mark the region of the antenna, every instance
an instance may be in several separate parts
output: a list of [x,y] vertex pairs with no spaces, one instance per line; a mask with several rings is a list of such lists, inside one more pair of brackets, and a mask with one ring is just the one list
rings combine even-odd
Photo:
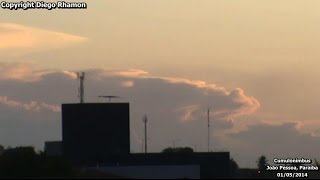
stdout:
[[144,151],[144,143],[142,139],[141,141],[141,153],[145,152]]
[[193,145],[194,149],[193,147],[194,152],[197,152],[197,149],[198,145],[196,144]]
[[143,118],[144,128],[144,132],[145,136],[144,139],[145,153],[147,153],[147,124],[148,120],[146,114]]
[[85,73],[83,72],[77,72],[77,77],[80,82],[79,93],[78,98],[79,96],[80,102],[80,103],[84,103],[84,85]]
[[210,152],[210,111],[209,107],[207,113],[208,127],[208,152]]
[[145,149],[145,153],[147,153],[147,122],[148,120],[146,115],[145,114],[143,118],[144,128],[144,133],[145,135],[144,140],[145,142],[144,141]]
[[112,98],[122,98],[118,96],[97,96],[100,98],[104,98],[108,99],[109,104],[110,103]]
[[178,144],[176,143],[182,140],[177,138],[173,140],[172,141],[172,148],[174,149],[176,144]]

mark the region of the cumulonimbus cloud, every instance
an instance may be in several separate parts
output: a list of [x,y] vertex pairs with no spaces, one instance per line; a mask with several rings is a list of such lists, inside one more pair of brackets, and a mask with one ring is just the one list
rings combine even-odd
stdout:
[[[108,77],[112,76],[133,79],[138,79],[146,81],[156,81],[163,82],[163,84],[172,84],[177,86],[184,86],[188,88],[193,88],[199,90],[203,95],[203,97],[207,97],[207,100],[194,100],[199,104],[196,104],[193,102],[177,108],[178,112],[181,112],[180,119],[183,123],[193,119],[197,116],[199,117],[199,111],[202,111],[212,104],[216,103],[215,107],[213,107],[211,116],[218,118],[231,119],[229,118],[250,114],[256,111],[260,106],[260,102],[255,98],[251,96],[246,95],[244,90],[240,88],[236,88],[231,91],[227,91],[224,87],[211,83],[205,81],[197,80],[193,80],[184,78],[168,77],[158,76],[154,76],[147,72],[142,70],[136,69],[128,69],[130,70],[106,71],[101,71],[95,76],[101,76]],[[215,99],[218,95],[218,101]]]
[[[167,141],[174,137],[184,137],[190,143],[197,144],[202,137],[204,130],[203,124],[206,122],[206,111],[209,107],[214,124],[212,132],[225,131],[229,130],[242,121],[237,121],[236,117],[234,121],[230,121],[230,117],[245,115],[252,113],[260,107],[259,101],[253,97],[247,95],[243,89],[237,88],[232,90],[228,90],[222,86],[208,82],[183,78],[160,76],[138,69],[118,70],[92,69],[90,70],[84,70],[86,74],[85,83],[85,102],[106,102],[98,97],[100,95],[114,95],[122,97],[111,101],[118,102],[130,102],[130,124],[137,129],[133,134],[136,140],[133,144],[132,149],[139,149],[141,135],[139,135],[141,123],[141,118],[146,114],[148,115],[150,132],[154,142],[154,149],[160,150]],[[38,69],[29,64],[22,64],[12,63],[10,64],[0,63],[0,102],[1,110],[0,118],[5,120],[0,122],[0,129],[2,132],[7,129],[5,136],[14,136],[10,123],[14,122],[16,123],[25,122],[28,126],[33,137],[32,142],[42,145],[43,141],[40,137],[47,139],[52,138],[46,129],[50,129],[54,137],[59,137],[61,117],[60,113],[60,104],[67,103],[78,103],[78,88],[79,84],[76,72],[64,70],[50,69]],[[26,126],[22,126],[17,129],[22,132],[26,130]],[[17,135],[13,143],[19,143],[19,135]],[[40,123],[44,123],[40,128],[33,127]],[[46,128],[39,137],[40,132],[43,128]],[[5,138],[0,137],[1,142],[5,140]],[[28,122],[38,122],[29,124]],[[56,125],[52,128],[52,123]]]
[[31,52],[36,52],[50,49],[63,48],[67,47],[74,44],[82,43],[88,41],[88,38],[54,31],[46,30],[39,28],[31,27],[18,24],[10,23],[0,23],[0,51],[4,54],[19,55]]
[[[140,149],[143,129],[141,119],[144,114],[148,115],[150,134],[153,142],[152,146],[153,150],[159,150],[174,137],[183,138],[187,145],[198,144],[206,135],[207,110],[209,107],[212,118],[212,135],[214,147],[225,148],[233,152],[243,152],[241,162],[255,162],[252,157],[256,158],[263,153],[267,152],[270,158],[280,155],[288,155],[287,152],[291,152],[294,157],[306,152],[309,156],[316,154],[320,143],[319,137],[312,136],[311,133],[305,134],[301,132],[301,123],[262,124],[254,118],[254,125],[245,124],[246,128],[240,130],[234,127],[242,123],[237,116],[252,115],[260,106],[260,102],[254,97],[248,95],[244,89],[238,88],[228,90],[222,86],[212,83],[184,78],[157,76],[142,70],[135,69],[123,70],[112,70],[96,69],[86,70],[85,91],[85,102],[104,102],[96,97],[100,95],[118,95],[123,98],[113,100],[119,102],[130,102],[130,121],[132,136],[136,141],[131,144],[134,150]],[[74,71],[54,70],[38,70],[27,64],[0,64],[0,115],[0,130],[4,135],[0,137],[0,141],[8,144],[7,137],[14,137],[10,143],[20,145],[21,133],[27,130],[33,139],[27,142],[36,143],[38,147],[43,147],[43,141],[55,137],[60,138],[61,124],[61,113],[47,113],[51,112],[60,112],[60,103],[72,103],[79,102],[77,98],[78,88],[77,75]],[[21,122],[25,122],[24,126],[15,126]],[[39,129],[36,125],[42,123]],[[307,142],[308,146],[304,146]]]
[[[172,109],[176,109],[175,113],[179,114],[180,120],[182,122],[187,122],[193,119],[203,117],[203,111],[209,107],[211,108],[211,115],[214,118],[225,119],[250,114],[256,111],[260,106],[259,101],[253,97],[246,95],[244,90],[240,88],[236,88],[231,91],[227,91],[224,87],[203,81],[180,78],[159,76],[155,76],[145,71],[136,69],[120,70],[110,70],[96,69],[96,70],[87,70],[88,79],[94,88],[100,89],[100,84],[106,84],[104,85],[117,91],[126,91],[122,89],[127,89],[126,94],[132,97],[141,97],[141,99],[153,99],[158,103],[164,100],[160,96],[172,96],[172,98],[168,99],[168,108],[171,102]],[[46,70],[36,70],[27,64],[8,64],[2,63],[0,66],[0,80],[13,80],[27,82],[32,82],[41,81],[51,74],[60,74],[74,80],[77,78],[77,73],[70,71]],[[154,94],[155,90],[160,92],[158,94]],[[113,82],[115,84],[107,84]]]

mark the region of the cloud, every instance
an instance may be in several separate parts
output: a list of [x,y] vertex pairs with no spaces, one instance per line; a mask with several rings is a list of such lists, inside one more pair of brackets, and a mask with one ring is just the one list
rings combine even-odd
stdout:
[[125,87],[129,88],[134,86],[134,81],[125,81],[121,82],[121,84],[124,88]]
[[51,105],[43,102],[31,101],[27,103],[17,101],[9,99],[7,96],[0,96],[0,104],[10,107],[14,108],[18,108],[29,111],[33,111],[38,112],[44,110],[46,110],[54,112],[59,112],[61,111],[59,106],[57,105]]
[[0,80],[7,81],[11,81],[30,82],[34,82],[39,81],[44,77],[48,75],[57,73],[68,78],[73,79],[77,79],[77,73],[72,71],[63,70],[45,69],[37,69],[27,63],[0,63]]
[[172,77],[168,77],[154,76],[143,70],[135,69],[129,69],[127,70],[105,70],[104,73],[105,71],[104,75],[111,76],[117,76],[130,78],[136,78],[155,79],[160,79],[165,81],[169,83],[176,84],[185,84],[200,88],[207,89],[211,89],[223,92],[225,92],[225,88],[217,86],[218,85],[208,83],[204,81],[197,80],[193,80],[182,78]]
[[[178,138],[182,140],[176,146],[190,146],[197,145],[199,151],[206,150],[207,128],[207,109],[210,108],[210,112],[212,124],[212,149],[216,151],[220,150],[231,151],[234,158],[243,166],[255,167],[257,157],[264,154],[270,159],[274,157],[281,157],[286,155],[294,157],[319,157],[320,139],[312,134],[313,132],[303,133],[303,124],[295,122],[288,122],[278,121],[277,124],[266,123],[256,120],[254,125],[245,125],[245,128],[237,129],[237,125],[245,123],[241,116],[257,117],[256,110],[260,107],[260,103],[255,97],[249,96],[242,88],[235,88],[229,91],[222,86],[204,81],[173,77],[156,76],[151,73],[136,69],[122,70],[86,69],[85,92],[85,102],[104,102],[96,97],[100,95],[116,95],[123,97],[112,101],[117,102],[130,102],[130,124],[132,132],[131,147],[135,152],[140,152],[143,128],[141,119],[146,113],[148,117],[148,123],[150,151],[160,151],[165,148],[172,145],[172,140]],[[0,141],[7,145],[21,145],[21,143],[30,143],[41,149],[45,140],[61,140],[61,117],[59,103],[78,103],[78,83],[75,72],[62,70],[38,70],[27,64],[2,64],[0,66],[0,106]],[[21,134],[27,134],[21,138]]]
[[240,108],[233,111],[234,116],[239,116],[253,113],[254,112],[260,107],[260,104],[258,100],[253,97],[250,97],[246,95],[244,90],[240,88],[237,88],[233,90],[229,95],[234,101],[234,102],[242,106]]
[[307,133],[303,133],[301,129],[304,125],[300,122],[284,122],[286,123],[274,124],[270,124],[264,123],[253,125],[248,126],[246,130],[241,131],[228,134],[224,137],[216,140],[220,142],[218,144],[222,144],[228,149],[232,150],[233,154],[241,154],[241,156],[236,157],[236,160],[243,162],[250,164],[251,168],[255,166],[255,161],[252,161],[252,159],[258,159],[258,157],[265,154],[272,163],[273,158],[294,158],[298,157],[309,158],[319,158],[320,156],[319,150],[320,146],[320,137],[314,137],[311,132]]
[[[141,119],[146,113],[149,119],[148,123],[150,143],[150,151],[159,151],[171,145],[172,138],[181,138],[179,145],[189,146],[197,143],[199,151],[202,142],[203,136],[207,137],[206,112],[209,107],[211,112],[213,136],[220,131],[233,128],[238,116],[249,115],[259,108],[260,104],[258,100],[246,94],[244,90],[239,88],[229,91],[222,86],[203,81],[173,77],[156,76],[151,73],[136,69],[122,70],[86,69],[85,88],[85,102],[105,102],[97,97],[101,95],[115,95],[123,97],[112,101],[117,102],[130,102],[130,125],[135,131],[131,140],[133,151],[141,151],[141,142],[136,140],[142,139],[142,130],[136,127],[142,127]],[[78,88],[79,84],[75,72],[65,70],[37,69],[27,64],[2,64],[0,66],[0,88],[1,106],[5,109],[4,113],[0,113],[0,119],[6,119],[0,122],[0,142],[8,142],[9,138],[19,146],[19,135],[6,129],[14,129],[12,121],[18,124],[30,122],[27,127],[21,126],[15,130],[24,131],[28,129],[30,135],[34,138],[27,141],[41,148],[44,140],[58,140],[61,135],[61,119],[59,105],[63,103],[78,103]],[[51,132],[41,131],[32,132],[33,128],[38,127],[40,121],[41,128],[49,128]],[[50,127],[50,123],[55,123],[54,130]],[[231,116],[236,119],[231,120]]]
[[[244,90],[240,88],[236,88],[230,92],[221,86],[203,81],[172,77],[154,76],[144,70],[130,69],[128,70],[119,70],[117,71],[113,70],[95,71],[92,76],[101,77],[98,79],[108,78],[110,79],[119,78],[123,79],[122,86],[131,87],[133,80],[136,81],[135,85],[137,88],[141,88],[145,86],[145,88],[151,90],[160,85],[161,84],[163,86],[158,88],[164,90],[157,95],[160,96],[166,96],[170,97],[174,93],[179,93],[171,99],[181,98],[177,101],[182,102],[192,98],[192,101],[186,102],[180,106],[178,112],[183,113],[180,119],[183,123],[195,116],[201,116],[194,114],[202,110],[209,108],[212,110],[212,116],[216,118],[223,118],[228,119],[232,117],[236,117],[253,113],[260,107],[260,102],[253,97],[246,95]],[[149,87],[148,83],[157,83],[157,86],[153,87]],[[169,93],[167,88],[172,88]],[[177,89],[181,89],[181,91],[177,92]]]
[[181,118],[180,118],[182,122],[186,122],[192,120],[194,120],[194,115],[193,117],[194,112],[199,110],[200,106],[198,105],[190,105],[188,106],[182,107],[177,110],[180,111],[181,111],[183,115],[182,116]]
[[[177,109],[181,122],[186,122],[194,117],[199,119],[203,114],[198,110],[205,110],[210,107],[212,118],[225,119],[250,114],[256,111],[261,106],[258,100],[245,94],[244,90],[237,88],[229,92],[223,87],[208,82],[180,78],[156,76],[150,75],[147,71],[133,69],[125,70],[97,70],[90,70],[86,73],[89,83],[93,83],[89,87],[99,87],[101,82],[104,85],[98,89],[108,89],[108,93],[115,94],[120,92],[124,93],[124,97],[128,95],[133,98],[136,97],[142,99],[153,99],[161,106],[163,105],[167,107],[172,106],[172,109]],[[12,80],[26,82],[40,82],[54,74],[67,77],[74,81],[77,77],[77,73],[71,71],[45,70],[36,70],[31,66],[27,64],[11,63],[2,63],[0,66],[0,80]],[[98,96],[106,93],[97,93]],[[159,103],[165,100],[168,101],[164,103]],[[131,88],[126,90],[122,87]],[[166,98],[158,99],[162,96]],[[112,92],[109,91],[111,87]]]
[[45,70],[39,71],[33,69],[29,64],[17,63],[1,63],[0,66],[0,80],[10,80],[23,81],[27,82],[38,81],[42,76],[52,72]]
[[10,23],[0,23],[0,52],[7,55],[11,55],[18,56],[26,53],[35,52],[52,49],[64,48],[72,45],[86,42],[88,39],[84,37],[58,32],[51,31],[33,27]]
[[148,75],[149,73],[145,71],[137,69],[129,69],[127,70],[113,70],[105,71],[106,74],[105,75],[121,76],[122,77],[143,77],[144,75]]
[[67,75],[68,76],[72,79],[77,79],[78,77],[77,73],[75,72],[65,70],[64,72],[63,70],[63,74]]

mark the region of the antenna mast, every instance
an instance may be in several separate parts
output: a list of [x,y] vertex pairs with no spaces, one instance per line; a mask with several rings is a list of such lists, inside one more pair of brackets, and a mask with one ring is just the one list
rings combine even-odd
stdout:
[[78,72],[77,75],[79,82],[80,80],[79,94],[78,96],[80,100],[80,103],[84,103],[84,85],[85,73],[83,72]]
[[144,139],[145,143],[144,141],[145,148],[144,146],[145,150],[145,153],[147,153],[147,122],[148,120],[146,114],[143,118],[144,128],[144,132],[145,136]]
[[207,113],[208,127],[208,143],[207,141],[208,145],[208,152],[210,152],[210,110],[209,107]]

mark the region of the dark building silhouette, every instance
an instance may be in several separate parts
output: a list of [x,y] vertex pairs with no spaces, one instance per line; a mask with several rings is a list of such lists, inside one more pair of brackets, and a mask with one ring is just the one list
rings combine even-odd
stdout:
[[63,155],[72,162],[76,164],[93,164],[105,162],[116,162],[128,156],[130,152],[129,123],[129,103],[82,103],[78,104],[62,104],[62,119]]
[[[134,177],[149,177],[151,169],[154,171],[161,171],[163,177],[175,177],[173,172],[170,174],[167,169],[174,166],[177,170],[183,171],[183,169],[192,169],[191,175],[195,175],[199,172],[201,178],[225,178],[229,177],[229,163],[230,161],[229,152],[207,153],[154,153],[130,154],[130,134],[129,111],[129,103],[81,103],[79,104],[63,104],[62,107],[62,152],[64,157],[69,160],[75,165],[103,171],[110,168],[116,171],[122,171],[119,175],[128,174],[137,175]],[[51,144],[51,149],[49,142],[48,147],[48,152],[55,147],[55,143]]]

